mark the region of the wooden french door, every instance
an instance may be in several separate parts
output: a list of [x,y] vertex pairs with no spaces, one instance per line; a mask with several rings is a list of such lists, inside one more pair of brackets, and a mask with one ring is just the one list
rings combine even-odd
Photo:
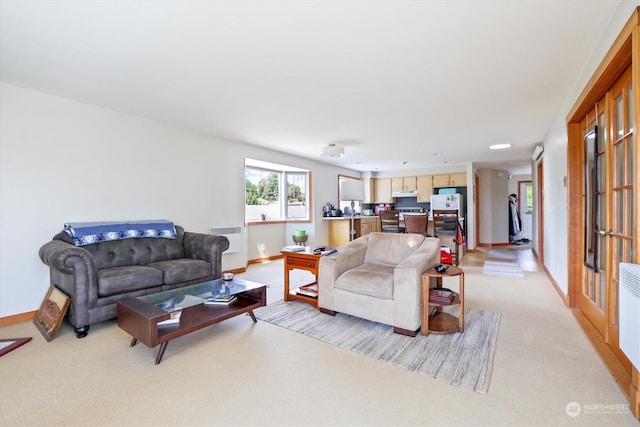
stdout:
[[[630,66],[586,117],[583,123],[585,134],[585,160],[584,187],[585,211],[590,212],[585,220],[585,261],[582,290],[580,297],[580,308],[630,370],[630,364],[619,348],[618,306],[619,262],[632,262],[633,248],[634,159],[636,154],[634,144],[634,104],[631,68]],[[587,142],[589,138],[593,139],[593,152]]]

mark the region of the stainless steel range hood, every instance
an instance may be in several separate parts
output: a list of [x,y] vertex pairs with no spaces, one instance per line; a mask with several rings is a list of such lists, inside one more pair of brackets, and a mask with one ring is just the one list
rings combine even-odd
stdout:
[[417,191],[413,190],[415,191],[397,191],[392,193],[392,197],[417,197]]

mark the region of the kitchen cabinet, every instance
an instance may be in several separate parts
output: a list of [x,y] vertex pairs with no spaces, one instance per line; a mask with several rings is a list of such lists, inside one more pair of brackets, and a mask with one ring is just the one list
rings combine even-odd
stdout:
[[433,193],[433,176],[429,175],[422,176],[416,176],[417,196],[417,203],[426,203],[430,202],[431,196]]
[[392,195],[391,178],[379,178],[374,180],[375,198],[375,203],[389,203],[393,202]]
[[417,180],[416,176],[408,176],[404,177],[397,177],[391,178],[392,188],[392,192],[411,191],[416,191],[417,187]]
[[375,190],[374,181],[376,180],[369,178],[365,178],[363,179],[365,195],[365,199],[362,203],[374,203],[376,202],[375,197]]
[[[351,225],[350,217],[343,217],[341,218],[336,218],[326,219],[329,223],[329,246],[333,246],[337,247],[349,242],[349,233]],[[379,217],[373,216],[368,217],[357,217],[354,219],[355,237],[356,238],[366,235],[372,232],[378,232],[381,230]]]
[[450,187],[465,186],[467,185],[466,176],[466,172],[460,173],[443,174],[433,175],[433,188]]
[[450,186],[462,186],[466,187],[467,185],[467,174],[465,173],[453,173],[455,174],[450,174]]
[[380,232],[381,230],[380,220],[379,217],[361,217],[359,223],[359,227],[357,226],[355,227],[356,233],[356,238],[366,235],[372,232]]

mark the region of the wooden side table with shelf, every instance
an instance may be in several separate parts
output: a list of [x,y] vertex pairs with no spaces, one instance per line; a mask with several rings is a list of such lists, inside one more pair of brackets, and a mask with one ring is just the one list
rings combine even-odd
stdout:
[[[464,329],[464,273],[462,269],[455,266],[451,266],[445,271],[441,273],[435,271],[435,265],[423,273],[421,281],[422,289],[422,311],[421,334],[426,336],[429,333],[447,333],[462,332]],[[448,305],[437,304],[429,301],[430,282],[432,278],[436,278],[436,289],[442,288],[442,279],[445,277],[454,277],[459,276],[459,292],[454,292],[454,300]],[[443,307],[455,306],[458,305],[458,318],[442,311]],[[432,307],[436,307],[436,311],[433,315],[429,315]]]
[[[322,253],[316,253],[314,250],[320,246],[313,246],[311,247],[305,247],[300,251],[295,251],[281,250],[284,260],[284,301],[302,301],[308,303],[317,309],[318,303],[318,298],[298,293],[294,290],[290,290],[290,274],[291,270],[297,269],[309,271],[315,276],[315,281],[306,285],[300,287],[305,288],[317,289],[317,284],[318,268]],[[327,246],[323,250],[328,251],[335,248]]]

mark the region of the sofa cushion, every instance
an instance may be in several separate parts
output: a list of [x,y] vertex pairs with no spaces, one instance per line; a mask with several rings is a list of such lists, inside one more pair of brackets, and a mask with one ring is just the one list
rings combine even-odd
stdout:
[[335,282],[335,288],[355,293],[382,299],[393,299],[393,291],[394,267],[386,267],[369,264],[363,264],[345,272],[338,277]]
[[365,263],[381,266],[394,267],[409,257],[412,253],[416,251],[424,241],[425,237],[419,234],[409,233],[411,234],[399,233],[370,233],[364,258]]
[[208,262],[196,259],[183,258],[156,262],[148,264],[149,267],[153,267],[163,272],[164,285],[170,285],[210,276],[212,273],[211,264]]
[[163,285],[163,275],[161,270],[147,266],[126,266],[122,267],[117,267],[98,270],[98,295],[102,297]]

